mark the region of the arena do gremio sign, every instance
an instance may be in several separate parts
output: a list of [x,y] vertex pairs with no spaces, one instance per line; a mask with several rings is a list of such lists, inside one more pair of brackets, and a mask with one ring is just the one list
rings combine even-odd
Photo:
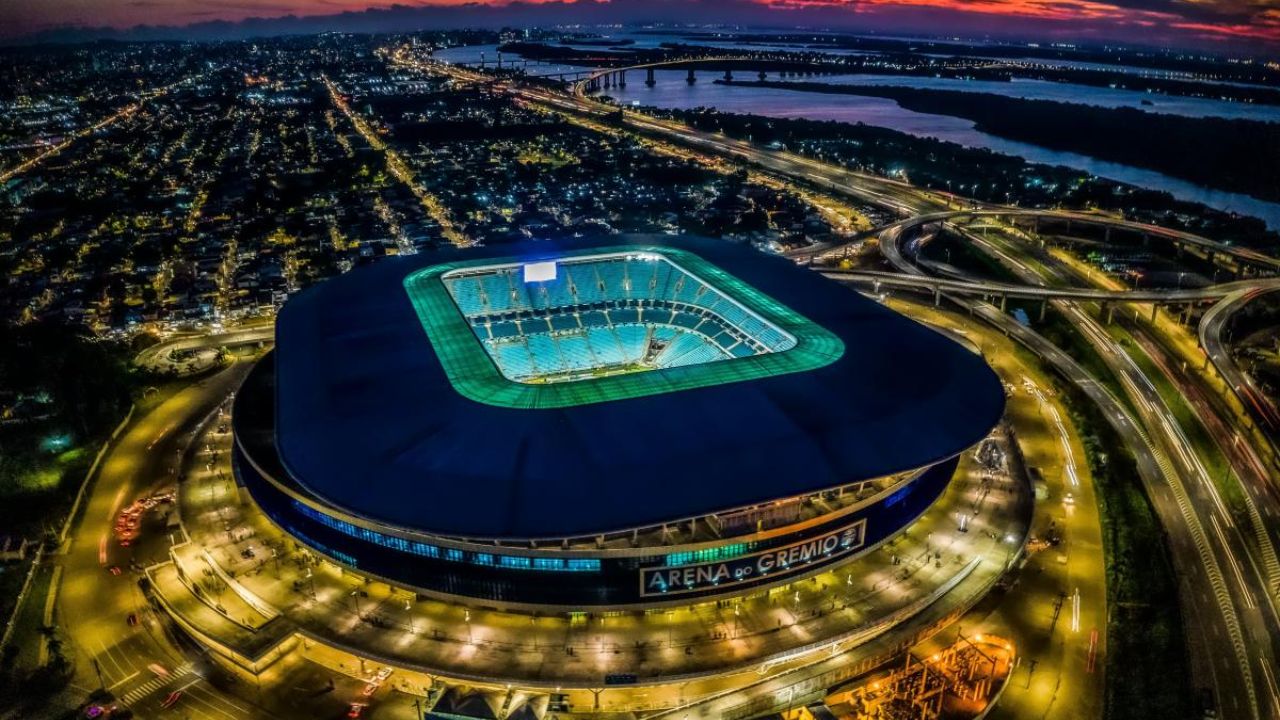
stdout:
[[642,596],[667,595],[704,590],[714,586],[730,585],[757,579],[762,576],[781,578],[803,571],[815,561],[830,561],[861,548],[865,543],[866,520],[862,519],[848,526],[811,539],[728,560],[672,567],[642,569],[640,575]]

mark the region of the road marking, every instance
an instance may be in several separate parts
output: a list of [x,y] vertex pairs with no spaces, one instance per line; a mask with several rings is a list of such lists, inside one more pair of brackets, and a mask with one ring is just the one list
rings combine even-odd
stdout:
[[1255,609],[1256,605],[1252,593],[1245,581],[1241,568],[1234,555],[1218,522],[1217,514],[1211,514],[1210,518],[1213,528],[1224,548],[1224,553],[1235,576],[1248,609]]
[[118,686],[130,680],[139,675],[139,671],[134,671],[134,672],[118,680],[107,687],[109,689],[113,689]]
[[152,679],[128,692],[121,699],[125,705],[130,705],[144,698],[166,683],[166,678],[152,678]]
[[98,644],[101,649],[96,655],[102,657],[118,670],[122,675],[128,671],[117,661],[108,649],[104,641],[100,640],[99,639]]
[[208,694],[223,704],[239,711],[243,714],[248,714],[249,710],[246,708],[235,703],[223,696],[218,695],[211,690],[210,689],[202,687],[198,689]]
[[1280,688],[1277,688],[1277,684],[1269,663],[1265,657],[1260,655],[1259,659],[1268,687],[1269,692],[1271,696],[1272,703],[1276,710],[1277,717],[1280,717]]
[[123,501],[127,488],[126,486],[122,486],[119,490],[111,505],[111,509],[108,514],[107,517],[109,523],[114,520]]
[[1098,631],[1095,627],[1091,632],[1090,637],[1090,641],[1087,655],[1086,670],[1089,673],[1093,673],[1095,668],[1096,662],[1097,648],[1099,635]]
[[212,693],[207,689],[202,686],[200,687],[192,687],[187,696],[193,701],[208,706],[214,712],[218,713],[234,720],[247,715],[247,710],[228,703],[227,704],[239,711],[240,714],[233,713],[218,706],[215,702],[201,698],[199,694],[206,694],[214,700],[221,701],[220,697]]
[[171,686],[185,679],[190,679],[187,683],[172,692],[179,692],[203,679],[191,673],[190,668],[178,675],[172,676],[158,676],[132,690],[121,698],[122,702],[126,705],[130,705],[140,701],[163,688]]
[[202,681],[203,678],[196,676],[188,682],[172,692],[181,692]]
[[1072,487],[1078,487],[1079,483],[1076,462],[1068,431],[1056,406],[1052,403],[1047,402],[1045,396],[1038,386],[1033,383],[1030,378],[1024,375],[1024,384],[1027,390],[1037,398],[1041,407],[1047,407],[1058,432],[1063,454],[1065,458],[1065,470]]

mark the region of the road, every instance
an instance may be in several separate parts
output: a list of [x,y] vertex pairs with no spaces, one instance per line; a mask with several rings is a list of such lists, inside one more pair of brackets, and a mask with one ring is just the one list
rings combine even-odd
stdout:
[[[983,249],[1001,258],[1021,275],[1028,287],[1006,286],[995,294],[1049,298],[1101,355],[1124,389],[1123,399],[1099,383],[1072,357],[994,307],[958,295],[989,291],[996,286],[964,281],[881,279],[893,283],[928,283],[1029,348],[1089,395],[1133,450],[1146,490],[1164,525],[1181,576],[1184,613],[1200,650],[1198,661],[1216,688],[1226,717],[1280,716],[1280,695],[1270,668],[1275,668],[1280,622],[1270,590],[1266,558],[1218,497],[1213,482],[1150,379],[1084,308],[1079,301],[1110,300],[1137,301],[1140,295],[1105,290],[1052,288],[1039,269],[993,242]],[[179,455],[202,420],[239,384],[246,368],[235,364],[169,399],[132,425],[109,452],[60,563],[65,571],[57,608],[78,660],[77,685],[83,689],[103,684],[141,711],[153,710],[163,695],[180,688],[204,705],[198,716],[235,718],[255,715],[256,711],[214,689],[204,677],[205,667],[185,661],[181,642],[147,608],[129,561],[152,561],[165,547],[119,548],[110,537],[117,510],[158,483],[171,483]],[[1235,257],[1242,265],[1275,269],[1280,262],[1182,233],[1138,224],[1049,211],[954,211],[954,197],[692,129],[677,122],[626,113],[626,128],[735,162],[746,162],[781,176],[894,210],[909,219],[880,235],[885,256],[904,274],[922,274],[899,250],[905,227],[978,214],[1040,216],[1114,225]],[[584,97],[511,83],[493,84],[528,102],[600,119],[619,112],[617,108]],[[1228,304],[1248,297],[1257,288],[1241,285],[1154,295],[1148,301],[1191,300],[1228,295]],[[1206,349],[1216,366],[1225,352],[1219,343]],[[131,611],[143,617],[137,628],[124,622]],[[1272,511],[1276,500],[1249,495]],[[456,69],[463,79],[492,79]],[[336,103],[349,115],[333,85],[328,85]],[[119,577],[105,570],[114,565],[126,569]],[[400,56],[396,61],[421,67],[420,62]],[[1219,334],[1225,310],[1215,315]],[[832,248],[808,248],[810,256]]]
[[[137,583],[139,574],[130,563],[145,563],[164,557],[168,544],[162,533],[151,542],[128,548],[120,547],[113,538],[113,524],[119,510],[158,487],[173,486],[179,456],[198,424],[237,387],[249,370],[249,363],[238,363],[173,395],[132,423],[107,452],[58,562],[63,571],[55,609],[77,669],[72,689],[84,693],[101,685],[122,699],[143,718],[159,711],[159,702],[170,692],[181,689],[187,698],[184,710],[189,716],[215,720],[234,720],[252,715],[243,701],[225,696],[206,681],[207,665],[187,659],[190,645],[177,637],[162,616],[151,611]],[[132,628],[126,618],[133,612],[141,621]],[[114,566],[123,569],[118,577],[107,570]]]
[[[418,182],[411,168],[395,150],[382,141],[359,114],[352,111],[346,98],[329,78],[321,77],[332,102],[352,124],[358,133],[373,148],[383,153],[389,172],[417,197],[429,217],[440,226],[442,236],[457,247],[467,247],[475,244],[457,229],[447,208]],[[398,240],[398,253],[406,255],[416,254],[417,248],[405,238]]]
[[[952,209],[953,196],[926,190],[906,183],[838,167],[785,151],[765,149],[747,142],[693,129],[682,123],[631,112],[624,113],[626,129],[654,136],[693,150],[737,162],[752,163],[765,170],[894,210],[904,216]],[[527,86],[515,81],[498,81],[481,73],[451,65],[414,58],[408,48],[402,48],[389,54],[394,64],[424,72],[449,75],[460,82],[485,84],[525,101],[547,108],[604,121],[620,112],[618,107],[580,95],[558,92],[547,88]]]
[[957,294],[991,296],[1027,299],[1066,299],[1082,301],[1145,303],[1182,303],[1222,299],[1237,293],[1260,292],[1270,289],[1280,289],[1280,279],[1248,280],[1205,286],[1200,288],[1123,290],[1097,288],[1020,285],[979,280],[950,279],[888,272],[845,270],[823,268],[818,271],[825,276],[840,281],[878,286],[921,289]]
[[[1193,652],[1193,665],[1200,665],[1200,678],[1211,677],[1226,717],[1266,717],[1260,713],[1280,712],[1280,698],[1269,670],[1276,656],[1275,639],[1280,636],[1280,622],[1270,597],[1266,558],[1254,559],[1254,551],[1229,513],[1213,482],[1149,377],[1077,302],[1054,300],[1055,306],[1078,328],[1120,382],[1133,412],[1108,392],[1095,399],[1138,457],[1145,487],[1167,531],[1183,590],[1183,605],[1190,638],[1198,643],[1200,652]],[[989,238],[968,234],[967,239],[1004,264],[1028,284],[1062,284],[1070,280],[1029,262],[1026,250],[1001,246]],[[904,272],[921,273],[901,252],[901,230],[881,235],[881,250],[893,265]],[[992,321],[1029,332],[993,307],[981,303],[981,311]],[[1089,376],[1076,377],[1077,384]]]
[[1255,286],[1234,291],[1205,314],[1199,327],[1199,339],[1208,359],[1241,400],[1247,412],[1252,414],[1272,443],[1271,462],[1276,464],[1278,451],[1274,444],[1274,438],[1280,438],[1280,414],[1274,402],[1257,388],[1251,376],[1240,368],[1223,340],[1223,332],[1231,316],[1243,306],[1263,294],[1275,290],[1262,286]]
[[269,322],[240,328],[230,329],[214,334],[184,334],[165,339],[139,352],[132,361],[135,366],[155,373],[175,372],[181,364],[170,360],[173,353],[188,351],[214,351],[223,347],[235,347],[252,344],[269,343],[274,340],[274,323]]
[[[1178,246],[1195,248],[1208,255],[1231,258],[1240,265],[1271,272],[1280,271],[1280,260],[1253,250],[1212,240],[1189,232],[1095,214],[1061,210],[1020,208],[973,203],[969,209],[917,213],[912,216],[877,229],[876,234],[892,231],[902,232],[925,225],[945,223],[962,218],[984,218],[1041,219],[1116,229],[1168,241]],[[820,244],[787,252],[787,256],[799,259],[843,252],[843,246]]]
[[167,86],[132,95],[136,100],[113,113],[95,122],[72,133],[60,142],[48,147],[32,157],[12,167],[0,170],[0,186],[11,179],[36,167],[46,160],[62,152],[79,140],[132,115],[142,108],[146,100],[165,94],[175,87],[189,82],[198,78],[190,78]]

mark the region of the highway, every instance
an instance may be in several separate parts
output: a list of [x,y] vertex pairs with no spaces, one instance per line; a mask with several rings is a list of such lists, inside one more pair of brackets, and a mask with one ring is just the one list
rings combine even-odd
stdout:
[[[1251,286],[1235,290],[1206,313],[1199,327],[1199,340],[1209,360],[1241,400],[1247,412],[1253,415],[1268,439],[1280,438],[1280,412],[1273,401],[1257,388],[1252,378],[1239,367],[1223,340],[1223,332],[1230,317],[1244,305],[1267,292],[1274,292],[1274,288],[1258,284],[1251,284]],[[1274,464],[1279,452],[1272,441],[1271,456]]]
[[897,288],[918,289],[967,295],[995,296],[1024,299],[1062,299],[1085,301],[1171,304],[1223,299],[1234,294],[1280,289],[1280,278],[1252,281],[1246,280],[1194,288],[1172,289],[1118,290],[1094,288],[1041,286],[1021,285],[986,281],[952,279],[887,272],[846,270],[822,268],[817,271],[827,277],[840,281]]
[[[512,81],[496,81],[493,77],[457,66],[414,58],[408,48],[401,48],[389,54],[394,64],[424,72],[449,75],[464,83],[483,83],[520,99],[550,109],[603,121],[619,113],[623,113],[626,129],[660,138],[693,150],[739,163],[748,162],[770,172],[893,210],[906,217],[952,209],[953,197],[947,194],[924,190],[907,183],[838,167],[785,151],[761,148],[751,143],[693,129],[682,123],[622,110],[616,106],[589,98],[584,94],[572,94]],[[696,62],[686,59],[672,62]],[[641,69],[647,66],[637,66],[629,69]]]
[[[1249,249],[1216,241],[1188,232],[1095,214],[1061,210],[1017,208],[975,204],[975,208],[937,212],[923,212],[879,228],[872,234],[881,234],[890,230],[903,231],[930,224],[944,223],[962,218],[984,218],[1041,219],[1118,229],[1145,236],[1165,240],[1179,246],[1195,248],[1212,255],[1232,258],[1240,265],[1270,272],[1280,272],[1280,260]],[[796,249],[783,254],[798,259],[810,259],[826,255],[835,255],[843,251],[843,246],[818,244],[813,246]]]
[[[1277,656],[1274,640],[1280,636],[1280,619],[1276,616],[1265,545],[1255,551],[1227,509],[1212,480],[1149,378],[1135,362],[1078,303],[1056,299],[1053,304],[1079,329],[1120,382],[1137,418],[1116,398],[1094,397],[1138,458],[1145,486],[1167,531],[1183,590],[1184,617],[1188,620],[1188,636],[1194,641],[1199,633],[1199,652],[1193,652],[1193,661],[1201,667],[1201,677],[1211,677],[1226,717],[1265,717],[1280,712],[1280,696],[1268,671]],[[1046,269],[1032,267],[1018,249],[997,246],[990,240],[971,234],[967,236],[1029,284],[1069,281],[1064,276],[1045,277]],[[905,273],[920,274],[919,269],[901,254],[901,228],[881,235],[881,250],[894,266]],[[1029,333],[1005,314],[988,305],[980,304],[981,312],[992,321]],[[1274,498],[1260,497],[1256,500],[1274,505]],[[1211,616],[1217,628],[1207,626]]]

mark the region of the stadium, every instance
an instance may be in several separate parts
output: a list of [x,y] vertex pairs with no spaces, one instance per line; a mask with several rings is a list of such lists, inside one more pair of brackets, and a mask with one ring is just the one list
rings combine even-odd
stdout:
[[254,368],[236,398],[233,416],[235,475],[244,491],[275,525],[301,545],[345,568],[436,598],[488,607],[543,611],[624,610],[714,600],[781,585],[855,559],[899,534],[935,502],[947,487],[961,455],[985,438],[1004,412],[1004,389],[982,359],[947,338],[788,261],[720,241],[660,236],[616,236],[597,240],[475,249],[385,260],[314,287],[291,300],[277,317],[276,348]]

